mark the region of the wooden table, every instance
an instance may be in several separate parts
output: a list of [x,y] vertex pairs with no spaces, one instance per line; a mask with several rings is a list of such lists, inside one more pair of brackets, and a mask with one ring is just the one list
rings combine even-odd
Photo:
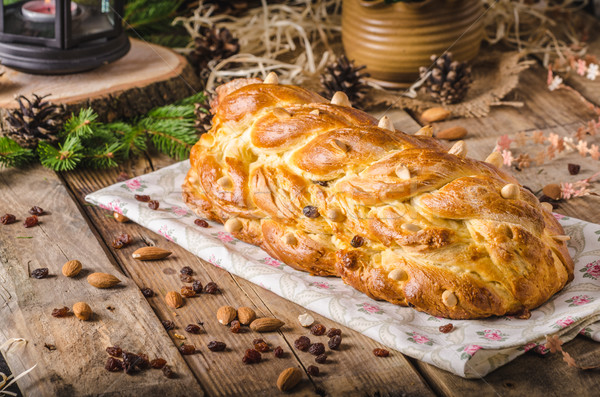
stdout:
[[[314,363],[313,357],[293,349],[293,340],[307,332],[297,325],[297,315],[306,311],[299,306],[201,260],[160,236],[132,223],[119,224],[105,211],[85,203],[84,195],[116,182],[119,173],[125,171],[131,178],[173,164],[172,160],[156,154],[148,154],[115,170],[55,173],[39,167],[24,170],[0,169],[0,212],[15,213],[22,222],[30,206],[37,205],[48,211],[38,227],[26,229],[19,224],[0,227],[0,344],[10,338],[25,338],[26,346],[14,345],[5,355],[12,371],[18,374],[37,363],[37,368],[18,382],[24,395],[76,395],[105,393],[116,395],[274,395],[278,393],[275,384],[278,374],[287,367],[297,366],[303,369]],[[581,372],[567,366],[557,354],[542,358],[529,352],[480,380],[466,380],[396,352],[386,359],[375,358],[371,351],[380,344],[343,326],[344,348],[331,356],[331,363],[320,365],[322,377],[305,377],[294,395],[408,395],[419,396],[440,395],[449,396],[596,395],[600,389],[598,371]],[[594,82],[577,77],[567,82],[580,91],[562,89],[552,92],[547,89],[545,69],[535,66],[521,75],[521,83],[510,99],[525,103],[523,108],[498,107],[486,118],[453,120],[437,124],[436,129],[463,124],[469,131],[467,141],[470,157],[482,159],[492,150],[498,135],[537,130],[569,135],[585,122],[598,116],[582,98],[579,92],[600,106],[600,81]],[[240,361],[244,351],[258,335],[251,332],[232,334],[215,320],[216,308],[226,305],[254,307],[260,315],[273,315],[289,324],[282,332],[262,335],[272,346],[282,346],[288,355],[283,359],[276,359],[270,352],[259,365],[245,365]],[[165,357],[179,376],[170,381],[154,369],[133,376],[105,372],[106,347],[114,344],[135,352],[145,352],[151,357]],[[166,306],[162,298],[167,291],[180,289],[181,283],[177,274],[182,266],[192,266],[201,282],[216,281],[222,289],[222,294],[201,296],[175,313]],[[582,165],[581,179],[600,168],[597,162],[573,156],[515,173],[522,183],[537,191],[546,183],[575,179],[568,176],[566,162],[576,162]],[[556,212],[600,223],[600,197],[590,196],[559,203]],[[74,318],[57,319],[50,316],[53,308],[71,305],[78,301],[87,301],[96,313],[92,322],[81,322]],[[130,258],[132,250],[156,243],[175,252],[171,258],[154,263],[141,263]],[[90,271],[103,271],[117,275],[123,280],[122,287],[106,290],[94,289],[84,281]],[[600,354],[600,345],[580,336],[565,346],[574,357],[584,358]],[[396,111],[392,113],[397,128],[412,133],[420,127],[408,113]],[[84,273],[72,280],[61,275],[61,266],[71,258],[83,262]],[[176,348],[182,341],[174,337],[175,333],[184,335],[201,350],[199,354],[181,357]],[[132,246],[119,250],[112,249],[111,240],[122,231],[134,237]],[[230,349],[222,354],[210,353],[205,344],[215,339],[225,341]],[[185,325],[204,320],[205,333],[193,336],[183,331]],[[29,271],[39,267],[48,267],[53,277],[41,280],[30,278]],[[167,333],[159,320],[173,320],[179,328]],[[139,291],[143,287],[151,287],[159,296],[145,299]],[[327,328],[339,325],[314,314]],[[56,345],[56,350],[49,350],[44,344]]]

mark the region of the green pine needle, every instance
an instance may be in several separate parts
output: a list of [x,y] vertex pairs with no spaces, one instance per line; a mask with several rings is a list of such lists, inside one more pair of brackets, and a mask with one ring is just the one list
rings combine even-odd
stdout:
[[116,159],[118,157],[121,146],[121,142],[116,142],[110,145],[105,145],[105,147],[100,147],[100,149],[91,151],[85,155],[85,163],[92,168],[99,169],[103,169],[110,168],[118,166]]
[[82,137],[89,137],[93,135],[95,129],[99,126],[97,121],[98,116],[92,108],[84,108],[86,109],[81,109],[78,115],[72,114],[71,118],[66,122],[61,136],[69,137],[71,136]]
[[56,148],[46,142],[40,142],[37,151],[42,165],[55,171],[69,171],[75,169],[82,160],[84,156],[83,151],[83,147],[78,137],[74,135],[67,137],[63,144],[59,144],[59,148]]
[[11,139],[7,137],[0,137],[0,166],[9,167],[19,167],[24,165],[30,162],[34,157],[33,151],[30,149],[22,148],[18,143]]

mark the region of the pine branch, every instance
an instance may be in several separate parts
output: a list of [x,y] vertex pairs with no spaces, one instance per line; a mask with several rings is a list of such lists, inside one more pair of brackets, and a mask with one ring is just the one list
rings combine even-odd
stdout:
[[81,109],[78,115],[72,114],[68,121],[67,121],[61,134],[64,137],[75,136],[79,138],[84,137],[88,137],[94,134],[94,130],[98,128],[99,124],[97,121],[98,116],[92,108],[84,108],[86,109]]
[[147,140],[146,131],[142,128],[137,126],[135,127],[123,122],[115,122],[106,125],[106,128],[111,131],[118,140],[120,144],[118,152],[120,153],[120,157],[127,160],[132,155],[139,155],[147,149]]
[[63,144],[59,144],[59,148],[56,148],[46,142],[40,142],[37,151],[42,165],[55,171],[67,171],[75,169],[82,160],[84,156],[83,150],[84,150],[79,138],[75,134],[67,137]]
[[151,137],[152,142],[158,150],[172,157],[179,159],[185,158],[189,153],[192,147],[198,141],[198,136],[192,119],[181,119],[155,120],[147,118],[141,121],[140,124]]
[[165,30],[171,28],[171,21],[177,14],[178,9],[184,2],[184,0],[132,0],[127,3],[125,7],[124,18],[124,27],[129,30],[145,30],[156,31]]
[[109,168],[118,166],[116,159],[118,157],[121,146],[121,142],[116,142],[110,145],[105,145],[104,147],[100,147],[100,149],[92,150],[85,154],[84,163],[92,168],[101,169]]
[[15,141],[7,137],[0,137],[0,166],[9,167],[19,167],[24,165],[31,161],[35,157],[33,151],[30,149],[23,148]]

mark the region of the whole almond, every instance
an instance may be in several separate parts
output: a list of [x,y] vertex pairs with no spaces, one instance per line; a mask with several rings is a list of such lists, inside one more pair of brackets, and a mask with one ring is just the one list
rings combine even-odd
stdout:
[[121,214],[117,212],[114,212],[113,214],[113,218],[117,221],[121,223],[125,223],[130,221],[130,219],[124,215]]
[[295,367],[290,367],[281,372],[277,380],[277,386],[279,390],[284,392],[292,389],[299,383],[302,378],[302,371]]
[[85,321],[89,320],[92,314],[92,310],[88,304],[84,302],[78,302],[73,305],[73,312],[76,317],[81,320]]
[[421,115],[421,119],[425,124],[433,122],[441,121],[447,118],[451,113],[450,111],[442,107],[434,107],[424,111]]
[[62,270],[63,275],[67,277],[74,277],[78,275],[82,269],[82,264],[77,260],[70,260],[63,265]]
[[171,307],[176,309],[182,307],[184,303],[182,297],[178,292],[174,291],[171,291],[166,294],[165,299],[166,304]]
[[237,316],[237,312],[234,307],[228,306],[223,306],[218,309],[218,310],[216,315],[219,322],[220,323],[224,325],[229,325]]
[[274,318],[266,317],[262,317],[264,318],[259,318],[253,321],[250,325],[251,329],[256,332],[269,332],[277,330],[286,323],[278,319]]
[[105,273],[91,273],[87,278],[88,283],[93,286],[97,288],[110,288],[120,283],[121,281],[113,275]]
[[157,260],[165,258],[172,254],[172,252],[161,248],[152,246],[147,246],[149,247],[144,247],[140,248],[133,252],[132,256],[134,259],[145,260]]
[[248,325],[253,322],[256,318],[256,314],[254,310],[248,307],[241,307],[237,309],[237,314],[239,322],[243,325]]
[[561,189],[560,185],[556,184],[549,184],[545,186],[544,186],[542,191],[544,195],[545,195],[553,200],[559,200],[561,197]]
[[441,131],[436,134],[436,137],[440,139],[451,140],[455,140],[460,139],[467,135],[467,130],[463,127],[459,126],[455,126]]

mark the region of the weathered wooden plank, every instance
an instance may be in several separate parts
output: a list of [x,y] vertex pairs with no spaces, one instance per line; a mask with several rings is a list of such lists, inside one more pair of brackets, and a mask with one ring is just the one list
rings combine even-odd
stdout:
[[[25,170],[7,169],[0,171],[0,206],[2,213],[9,212],[15,214],[20,221],[11,225],[0,225],[0,344],[11,338],[25,338],[27,345],[14,345],[4,353],[11,369],[17,375],[36,364],[36,368],[18,382],[23,393],[28,396],[81,395],[104,393],[119,393],[123,395],[136,395],[149,393],[202,394],[202,390],[138,290],[108,259],[57,175],[38,166]],[[104,368],[107,356],[104,348],[116,344],[135,352],[146,352],[151,358],[164,357],[179,375],[179,379],[169,380],[155,370],[132,376],[107,372]],[[72,316],[65,318],[55,318],[50,315],[54,308],[73,305],[77,301],[85,301],[93,308],[94,314],[92,321],[83,322]],[[85,281],[86,275],[96,270],[117,275],[123,282],[119,287],[105,290],[95,289]],[[27,229],[21,224],[34,204],[43,208],[49,213],[40,217],[41,225]],[[66,278],[61,273],[62,264],[71,259],[79,259],[85,268],[77,278]],[[39,280],[30,277],[30,270],[48,266],[51,277]],[[56,345],[56,350],[49,350],[44,344]]]
[[[429,388],[403,355],[396,353],[386,359],[379,359],[373,356],[372,349],[379,346],[369,338],[325,319],[321,319],[327,327],[341,327],[344,335],[343,349],[330,355],[330,362],[322,365],[314,363],[314,357],[293,348],[293,342],[299,335],[309,335],[308,331],[298,325],[297,316],[307,310],[278,296],[199,259],[171,242],[135,224],[118,224],[105,216],[106,212],[95,207],[85,207],[106,242],[115,234],[125,231],[134,237],[135,243],[130,247],[114,252],[118,262],[130,273],[133,280],[141,287],[151,287],[161,296],[148,299],[159,318],[173,320],[179,328],[170,332],[172,338],[175,332],[186,336],[203,351],[200,355],[184,357],[209,395],[273,394],[277,392],[275,382],[278,375],[285,368],[296,365],[304,369],[309,365],[318,365],[323,375],[309,380],[307,376],[296,392],[313,394],[317,387],[332,395],[340,394],[353,395],[431,395]],[[250,332],[235,334],[230,333],[227,328],[217,323],[215,316],[218,307],[227,304],[237,307],[244,306],[254,307],[259,315],[272,315],[285,321],[286,325],[280,333],[261,335]],[[182,284],[178,275],[180,268],[185,265],[192,267],[200,280],[205,283],[211,280],[217,282],[224,292],[219,295],[203,295],[189,299],[187,304],[175,313],[165,305],[161,297],[170,290],[179,290]],[[117,171],[102,172],[82,171],[64,176],[80,201],[88,193],[115,182]],[[240,361],[244,351],[252,346],[252,340],[259,337],[265,339],[272,347],[281,346],[287,353],[286,357],[281,359],[274,358],[272,353],[265,353],[266,362],[248,366]],[[164,261],[141,263],[131,259],[130,252],[143,245],[145,241],[153,241],[175,253]],[[204,321],[205,334],[191,336],[181,330],[188,324],[199,320]],[[212,353],[204,346],[211,340],[220,340],[226,342],[230,350],[224,353]],[[171,159],[156,155],[152,160],[155,169],[171,163]],[[134,168],[130,168],[132,177],[146,171],[143,162],[138,162]],[[326,344],[328,337],[311,337]],[[182,343],[177,339],[173,338],[174,343]],[[316,319],[321,317],[313,313]]]

